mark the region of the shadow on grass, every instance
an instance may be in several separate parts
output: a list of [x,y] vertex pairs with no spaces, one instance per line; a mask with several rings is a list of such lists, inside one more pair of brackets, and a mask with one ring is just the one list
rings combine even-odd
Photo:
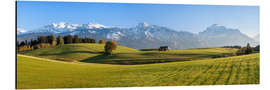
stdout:
[[[174,62],[179,62],[195,60],[202,59],[217,58],[226,57],[230,55],[232,53],[228,53],[212,54],[205,54],[187,53],[176,54],[162,53],[142,53],[138,55],[147,56],[154,56],[152,57],[143,57],[145,58],[140,57],[136,58],[137,57],[129,57],[131,58],[124,57],[120,57],[122,56],[120,55],[124,53],[118,54],[120,53],[116,54],[110,55],[105,55],[103,54],[93,57],[88,58],[83,60],[81,60],[81,62],[94,63],[109,64],[126,65],[130,65],[147,64],[159,63]],[[156,58],[158,57],[155,57],[161,55],[170,55],[168,56],[163,56]],[[180,56],[183,56],[188,57],[190,58],[185,58]],[[179,56],[180,57],[173,57],[175,56]]]
[[[211,54],[205,54],[187,53],[176,54],[172,53],[148,53],[150,52],[144,53],[136,53],[136,55],[147,56],[152,56],[150,57],[137,57],[133,55],[132,54],[133,53],[117,53],[110,55],[104,55],[103,52],[99,52],[83,51],[66,51],[68,52],[64,52],[49,54],[41,54],[38,56],[50,56],[54,55],[58,56],[70,54],[71,55],[77,53],[84,53],[99,54],[99,55],[82,60],[79,61],[82,62],[91,63],[110,64],[125,65],[129,65],[148,64],[159,63],[176,62],[180,62],[193,60],[211,58],[218,58],[228,54],[229,53]],[[55,60],[66,61],[71,61],[73,60],[68,60],[60,58]],[[123,54],[129,54],[131,55],[124,55],[123,57]],[[159,56],[160,54],[160,58],[155,56]],[[181,57],[181,56],[185,56],[186,57]],[[189,58],[184,58],[187,57]],[[163,56],[164,55],[166,56]],[[129,57],[126,57],[127,56]]]
[[233,53],[210,53],[212,54],[206,53],[166,53],[160,52],[162,53],[158,52],[154,52],[150,53],[143,53],[139,55],[150,56],[158,56],[162,55],[175,56],[183,56],[187,57],[185,56],[196,58],[217,58],[222,57],[233,56]]
[[171,62],[177,62],[190,61],[189,59],[177,58],[134,58],[126,59],[116,58],[119,56],[115,54],[111,55],[102,55],[104,54],[93,57],[83,60],[80,61],[83,62],[92,63],[109,64],[126,65],[130,65],[147,64],[162,63]]

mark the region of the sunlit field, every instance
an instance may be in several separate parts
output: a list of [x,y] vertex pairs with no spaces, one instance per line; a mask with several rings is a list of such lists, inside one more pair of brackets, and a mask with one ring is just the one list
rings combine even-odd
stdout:
[[20,88],[77,88],[102,87],[120,87],[143,86],[168,86],[191,85],[220,85],[243,84],[259,84],[259,54],[254,54],[250,55],[232,57],[206,60],[201,60],[182,62],[163,63],[155,64],[133,65],[114,65],[104,64],[82,63],[75,63],[59,62],[52,60],[42,59],[29,57],[18,55],[18,73],[17,77],[18,77],[17,87]]
[[[101,54],[103,46],[96,44],[72,44],[68,45],[65,45],[61,47],[55,47],[43,48],[18,54],[17,58],[17,88],[23,89],[30,88],[80,88],[103,87],[123,87],[146,86],[171,86],[194,85],[221,85],[244,84],[260,84],[259,73],[260,65],[259,62],[259,53],[247,55],[226,57],[224,56],[229,55],[237,50],[232,49],[218,48],[193,49],[181,50],[172,50],[163,52],[155,51],[142,51],[125,47],[119,46],[112,56],[106,57]],[[174,59],[176,61],[169,61]]]

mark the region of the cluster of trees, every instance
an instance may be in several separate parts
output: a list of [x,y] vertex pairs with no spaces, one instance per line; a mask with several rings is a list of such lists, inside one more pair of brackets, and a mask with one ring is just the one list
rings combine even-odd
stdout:
[[246,47],[242,47],[237,51],[237,55],[244,55],[253,53],[253,51],[259,51],[260,49],[260,45],[256,46],[257,47],[252,48],[249,43],[248,43]]
[[[61,46],[65,44],[80,43],[96,43],[96,40],[91,38],[85,37],[86,38],[81,38],[77,35],[71,36],[73,35],[67,35],[62,37],[62,36],[55,37],[54,35],[51,35],[47,36],[38,36],[36,40],[31,39],[31,41],[27,41],[27,40],[19,42],[17,40],[17,51],[19,52],[31,50],[35,49],[48,47],[53,46]],[[117,46],[117,42],[116,42],[112,40],[106,42],[105,40],[99,40],[99,44],[105,44],[104,47],[104,54],[107,55],[112,55],[113,50],[116,50]]]
[[71,36],[73,35],[67,35],[63,37],[64,43],[65,44],[78,43],[96,43],[96,40],[91,38],[85,37],[86,38],[81,38],[77,35]]
[[47,47],[51,46],[55,46],[57,45],[56,38],[52,35],[48,35],[50,36],[37,36],[39,37],[35,40],[31,39],[30,41],[24,40],[26,41],[20,41],[22,42],[17,41],[17,50],[18,52],[27,51],[35,49]]
[[258,45],[252,49],[255,51],[260,51],[260,45]]
[[[243,47],[236,45],[234,46],[224,46],[221,48],[234,48],[238,49],[245,48],[245,47]],[[255,46],[257,47],[251,47],[253,49],[253,51],[260,51],[260,45]],[[251,46],[249,45],[245,46],[248,47],[249,47]]]
[[91,38],[86,37],[84,38],[79,38],[79,36],[77,35],[71,36],[73,35],[67,35],[62,37],[62,36],[55,37],[54,35],[50,35],[48,36],[38,36],[37,39],[33,40],[32,38],[30,41],[24,40],[26,41],[20,41],[22,42],[17,41],[17,50],[18,52],[31,50],[35,49],[48,47],[51,46],[61,46],[65,44],[78,43],[96,43],[96,40]]

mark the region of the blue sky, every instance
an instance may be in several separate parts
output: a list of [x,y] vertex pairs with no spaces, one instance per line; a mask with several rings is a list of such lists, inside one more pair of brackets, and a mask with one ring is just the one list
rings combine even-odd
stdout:
[[213,24],[217,24],[225,26],[231,28],[235,28],[248,35],[253,36],[259,33],[259,6],[231,6],[209,5],[193,5],[171,4],[139,4],[107,3],[67,2],[52,2],[30,1],[19,1],[17,4],[17,22],[18,28],[21,28],[25,30],[30,30],[35,29],[48,24],[62,22],[66,22],[74,24],[86,24],[89,22],[102,24],[108,26],[128,27],[132,27],[136,26],[140,22],[146,22],[150,24],[163,26],[179,31],[187,31],[191,32],[196,33],[200,32],[204,30],[209,26]]

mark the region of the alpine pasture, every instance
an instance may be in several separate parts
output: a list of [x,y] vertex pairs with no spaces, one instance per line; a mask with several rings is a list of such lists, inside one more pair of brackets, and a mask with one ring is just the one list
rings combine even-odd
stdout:
[[111,56],[103,56],[102,52],[104,47],[102,44],[66,44],[63,46],[59,46],[44,48],[18,53],[17,58],[17,88],[21,89],[50,88],[82,88],[105,87],[123,87],[146,86],[172,86],[195,85],[221,85],[244,84],[259,84],[260,80],[259,74],[260,67],[259,58],[259,53],[237,56],[232,56],[233,53],[237,51],[237,49],[227,48],[204,48],[180,50],[171,50],[162,52],[158,51],[142,51],[122,46],[118,46]]
[[109,56],[105,56],[103,53],[104,49],[104,44],[86,44],[82,43],[80,44],[66,44],[62,46],[51,47],[45,48],[41,48],[36,50],[20,53],[22,54],[39,57],[63,61],[74,62],[72,61],[86,62],[95,63],[116,64],[126,65],[131,64],[142,64],[157,63],[168,62],[185,61],[203,59],[217,58],[220,57],[229,56],[233,54],[233,53],[237,51],[237,49],[225,48],[204,48],[194,49],[178,50],[162,51],[164,52],[156,51],[142,51],[122,46],[118,46],[116,50],[112,52],[115,54]]

